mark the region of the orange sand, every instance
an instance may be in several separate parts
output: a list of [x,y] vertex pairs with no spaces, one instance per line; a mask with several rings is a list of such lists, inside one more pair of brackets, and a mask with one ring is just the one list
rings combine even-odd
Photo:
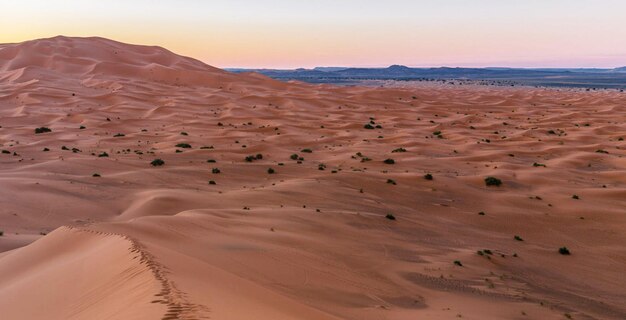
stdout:
[[[127,45],[102,38],[54,38],[0,46],[0,150],[0,183],[0,311],[3,319],[451,319],[626,319],[626,142],[626,94],[613,91],[588,92],[571,90],[432,85],[400,88],[341,87],[278,82],[256,74],[232,74],[157,47]],[[500,187],[486,187],[483,179],[489,175],[503,180]],[[556,251],[565,245],[573,253],[567,257]],[[370,118],[382,129],[364,129]],[[49,127],[53,132],[34,134],[36,127]],[[245,156],[262,154],[262,159],[246,162]],[[164,159],[164,166],[151,167],[151,160]],[[293,153],[305,159],[300,163],[289,158]],[[175,147],[187,142],[192,148]]]

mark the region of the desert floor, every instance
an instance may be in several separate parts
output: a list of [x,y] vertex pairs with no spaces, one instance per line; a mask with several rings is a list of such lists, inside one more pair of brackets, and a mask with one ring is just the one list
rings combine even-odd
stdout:
[[[626,319],[626,94],[618,92],[472,86],[429,85],[398,88],[346,87],[279,82],[254,74],[231,74],[157,47],[127,45],[100,38],[54,38],[0,46],[0,261],[0,314],[2,319],[568,319]],[[486,186],[485,177],[501,179],[501,186]],[[155,158],[165,161],[160,167],[150,165]],[[567,247],[571,255],[559,254],[560,247]],[[52,132],[34,133],[43,126]]]

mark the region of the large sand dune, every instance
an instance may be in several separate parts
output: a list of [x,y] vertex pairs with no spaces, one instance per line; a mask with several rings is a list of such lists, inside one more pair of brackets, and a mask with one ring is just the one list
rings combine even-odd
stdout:
[[[53,38],[0,46],[0,230],[0,314],[2,319],[448,319],[626,319],[626,96],[621,92],[435,85],[383,88],[317,86],[275,81],[256,74],[232,74],[157,47],[129,45],[99,38]],[[502,180],[501,186],[485,186],[488,175]],[[560,247],[568,247],[571,255],[559,255]],[[149,164],[156,158],[164,160],[162,167]],[[42,126],[52,132],[35,133]]]

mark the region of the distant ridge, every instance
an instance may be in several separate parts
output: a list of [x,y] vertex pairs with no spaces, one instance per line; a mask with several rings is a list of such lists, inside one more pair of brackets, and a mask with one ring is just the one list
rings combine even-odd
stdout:
[[274,69],[227,69],[233,72],[256,72],[280,80],[297,80],[315,83],[355,83],[365,80],[418,80],[425,81],[454,80],[489,81],[493,84],[508,85],[553,86],[562,87],[614,88],[621,89],[626,88],[626,67],[611,69],[587,68],[523,68],[491,67],[481,68],[449,67],[414,68],[401,65],[392,65],[385,68],[331,67],[317,67],[313,69],[278,70]]

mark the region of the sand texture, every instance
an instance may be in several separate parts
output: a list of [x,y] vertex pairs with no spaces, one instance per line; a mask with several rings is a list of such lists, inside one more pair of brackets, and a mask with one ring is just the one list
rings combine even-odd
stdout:
[[[232,74],[158,47],[128,45],[100,38],[55,38],[0,45],[0,247],[0,319],[356,319],[626,319],[626,103],[626,94],[614,91],[438,85],[408,86],[395,88],[343,87],[276,81],[257,74]],[[486,186],[485,177],[499,178],[500,186]],[[150,165],[155,158],[165,161],[161,166]],[[35,133],[36,128],[49,128],[50,132]],[[571,254],[558,254],[566,246]]]

